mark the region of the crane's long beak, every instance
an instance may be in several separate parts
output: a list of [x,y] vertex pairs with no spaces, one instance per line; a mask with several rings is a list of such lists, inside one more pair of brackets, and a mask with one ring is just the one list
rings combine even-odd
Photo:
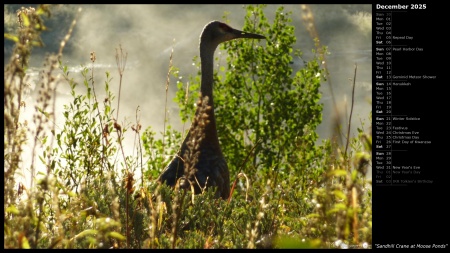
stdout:
[[251,33],[246,32],[238,30],[235,29],[234,33],[235,33],[237,38],[247,38],[262,39],[266,39],[266,37],[262,35]]

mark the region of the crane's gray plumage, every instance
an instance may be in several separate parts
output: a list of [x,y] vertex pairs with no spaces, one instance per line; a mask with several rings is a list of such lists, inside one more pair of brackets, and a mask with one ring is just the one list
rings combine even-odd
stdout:
[[[229,172],[226,161],[222,153],[217,134],[216,123],[214,115],[213,90],[213,69],[214,53],[217,47],[220,43],[239,38],[243,38],[266,39],[261,35],[243,32],[232,28],[226,24],[218,21],[212,21],[205,26],[200,37],[201,82],[201,102],[207,97],[207,104],[211,108],[206,111],[208,122],[205,126],[200,128],[202,138],[199,139],[198,148],[199,154],[194,164],[190,164],[195,168],[195,173],[187,173],[184,164],[185,154],[188,149],[188,143],[192,136],[199,135],[198,125],[193,123],[177,154],[170,163],[159,176],[158,181],[174,186],[180,177],[185,177],[182,184],[180,184],[182,188],[189,188],[189,183],[193,184],[196,194],[200,193],[204,187],[217,187],[216,197],[228,198],[230,193],[230,185]],[[196,115],[198,116],[201,108],[197,107]]]

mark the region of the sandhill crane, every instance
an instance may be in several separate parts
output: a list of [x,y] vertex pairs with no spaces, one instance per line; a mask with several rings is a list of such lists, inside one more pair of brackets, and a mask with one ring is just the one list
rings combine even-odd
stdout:
[[[207,114],[207,123],[203,126],[193,123],[177,154],[159,176],[158,181],[174,187],[180,177],[180,188],[189,188],[192,184],[196,194],[200,193],[203,189],[210,187],[217,187],[215,194],[216,198],[220,197],[224,199],[228,199],[230,192],[230,183],[228,166],[222,152],[219,142],[216,127],[216,121],[214,115],[213,90],[213,69],[214,53],[217,47],[220,43],[239,38],[266,39],[261,35],[245,32],[232,28],[226,24],[218,21],[212,21],[205,26],[200,36],[201,85],[201,96],[199,104],[207,102],[208,106],[206,110],[202,106],[198,106],[196,112],[196,116]],[[189,142],[191,141],[196,142],[194,136],[203,136],[197,139],[198,157],[192,161],[186,161],[195,170],[187,171],[184,160],[186,152],[193,152],[188,150]]]

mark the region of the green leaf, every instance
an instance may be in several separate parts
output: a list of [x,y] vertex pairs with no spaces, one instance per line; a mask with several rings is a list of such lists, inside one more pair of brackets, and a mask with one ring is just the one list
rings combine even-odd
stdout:
[[26,236],[22,236],[21,239],[22,237],[21,244],[22,242],[21,246],[20,244],[21,248],[25,249],[29,249],[31,248],[29,244],[28,239],[27,240]]
[[337,176],[337,177],[341,176],[345,176],[347,175],[347,171],[345,170],[336,169],[336,170],[329,171],[331,172],[329,174],[332,176]]
[[4,38],[11,40],[17,43],[18,41],[19,43],[19,39],[18,36],[13,35],[8,33],[4,33]]
[[275,243],[276,248],[285,249],[310,249],[319,248],[320,246],[320,240],[318,239],[313,240],[303,241],[298,237],[286,236],[280,236],[276,238]]
[[12,205],[11,205],[6,208],[6,212],[9,213],[17,215],[20,213],[16,206]]
[[109,237],[117,239],[122,241],[126,240],[125,236],[124,236],[117,232],[113,231],[109,233],[108,234]]
[[72,240],[91,235],[95,235],[99,232],[97,230],[93,229],[88,229],[86,230],[85,230],[76,235],[72,238],[70,239]]
[[27,15],[23,12],[20,13],[22,14],[20,14],[24,25],[25,27],[29,27],[30,25],[30,21]]
[[332,192],[334,193],[334,195],[339,199],[346,201],[347,199],[346,195],[341,191],[340,190],[336,190]]

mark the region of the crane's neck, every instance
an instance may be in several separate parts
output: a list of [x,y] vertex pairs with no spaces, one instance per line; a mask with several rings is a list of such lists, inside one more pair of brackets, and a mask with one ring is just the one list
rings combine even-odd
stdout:
[[[202,100],[206,95],[209,98],[208,105],[211,106],[211,110],[209,114],[209,124],[206,125],[205,130],[205,134],[207,139],[218,143],[218,139],[217,135],[216,124],[214,113],[213,88],[213,81],[214,83],[213,72],[214,52],[217,46],[218,45],[213,45],[204,43],[200,43],[200,49],[201,71],[201,92]],[[198,113],[199,109],[198,107],[196,113]]]
[[209,47],[204,45],[204,43],[201,43],[200,46],[201,71],[201,88],[202,96],[208,96],[209,98],[210,104],[212,107],[213,103],[213,72],[214,52],[216,47]]

